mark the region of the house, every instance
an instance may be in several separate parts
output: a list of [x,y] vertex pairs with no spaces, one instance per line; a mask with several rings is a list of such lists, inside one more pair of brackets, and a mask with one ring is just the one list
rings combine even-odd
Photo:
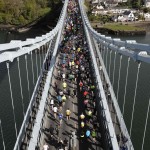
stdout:
[[150,0],[145,0],[145,7],[150,7]]
[[150,13],[145,13],[144,16],[145,20],[150,20]]
[[92,0],[92,4],[98,4],[103,0]]
[[125,22],[126,21],[126,17],[125,19],[123,15],[116,16],[118,15],[114,16],[113,16],[112,20],[115,22],[119,22],[117,21],[121,22]]
[[126,20],[126,19],[123,15],[119,15],[118,17],[118,21],[123,22],[127,21]]
[[126,11],[122,14],[123,16],[126,20],[127,21],[134,21],[135,19],[135,17],[132,11]]
[[99,14],[103,14],[104,7],[100,5],[94,5],[92,12],[92,14],[96,15],[95,16]]
[[129,21],[133,21],[138,19],[139,18],[135,17],[132,11],[127,11],[129,10],[125,11],[122,13],[118,15],[116,15],[111,19],[115,22],[119,21],[120,22]]
[[92,11],[92,15],[93,13],[96,17],[96,15],[101,15],[99,14],[103,15],[106,15],[107,13],[108,12],[103,10],[97,9],[93,9]]
[[119,4],[117,3],[119,2],[111,1],[108,0],[104,2],[105,6],[110,8],[115,7]]
[[100,10],[104,10],[104,7],[101,5],[97,5],[96,8]]

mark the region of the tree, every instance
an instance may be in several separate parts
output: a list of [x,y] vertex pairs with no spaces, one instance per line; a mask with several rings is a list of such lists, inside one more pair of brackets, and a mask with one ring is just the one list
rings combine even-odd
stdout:
[[144,7],[143,10],[144,13],[148,13],[149,11],[150,10],[146,7]]
[[0,0],[0,11],[3,12],[4,8],[4,4],[5,6],[4,1],[5,0]]
[[[0,13],[1,17],[0,19],[0,23],[11,23],[17,25],[19,25],[31,22],[36,19],[47,14],[48,11],[52,9],[55,9],[56,5],[60,3],[62,1],[60,0],[0,0]],[[5,22],[2,22],[3,21]]]

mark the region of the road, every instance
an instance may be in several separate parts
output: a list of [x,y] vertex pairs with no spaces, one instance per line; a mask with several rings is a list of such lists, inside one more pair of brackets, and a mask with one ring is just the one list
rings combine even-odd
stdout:
[[[49,89],[49,94],[47,100],[46,112],[43,119],[44,121],[42,129],[43,132],[40,139],[40,148],[41,150],[44,144],[48,144],[50,150],[56,150],[60,148],[60,140],[64,141],[65,137],[69,141],[68,149],[79,150],[102,150],[101,136],[100,131],[100,126],[96,116],[97,116],[94,104],[95,100],[94,92],[90,88],[91,85],[93,85],[93,80],[90,63],[90,59],[86,39],[84,33],[83,27],[81,21],[79,10],[74,2],[69,4],[70,15],[66,16],[68,17],[65,29],[64,28],[63,34],[62,41],[59,48],[59,53],[56,59],[55,68],[53,74],[51,85]],[[60,106],[57,97],[60,91],[63,91],[63,95],[65,95],[67,99],[62,108]],[[55,119],[53,111],[50,104],[51,99],[55,100],[54,101],[54,106],[58,107],[58,111]],[[90,137],[86,137],[86,131],[89,130],[92,134],[93,130],[96,132],[96,140],[90,134]],[[80,116],[82,113],[86,116],[84,120],[85,125],[82,130],[81,125],[81,121]],[[66,116],[66,110],[69,108],[71,111],[70,120],[67,121]],[[60,126],[58,115],[61,112],[63,115],[63,120]],[[54,130],[54,135],[52,138],[49,129],[57,129],[60,131]],[[63,88],[63,82],[67,82],[67,87],[65,91]],[[88,117],[87,113],[90,109],[92,112],[92,117]],[[83,86],[80,91],[79,83],[81,79],[82,83],[83,81]],[[88,101],[87,107],[86,109],[83,102],[87,99]],[[88,91],[88,95],[84,97],[83,92]],[[77,95],[74,96],[74,90],[77,90]],[[70,80],[70,75],[76,77]],[[84,138],[81,138],[82,131],[84,134]],[[73,141],[72,134],[76,133]],[[68,94],[68,88],[70,91],[70,97]],[[69,61],[73,65],[69,66]],[[61,77],[64,73],[65,78]]]

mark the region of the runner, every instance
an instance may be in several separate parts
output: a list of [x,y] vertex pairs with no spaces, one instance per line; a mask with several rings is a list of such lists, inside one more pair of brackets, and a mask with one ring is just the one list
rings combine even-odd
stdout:
[[68,145],[69,143],[67,139],[65,137],[63,144],[64,142],[65,150],[69,149],[68,148]]
[[61,95],[58,95],[57,98],[58,102],[61,102],[62,100],[62,99]]
[[96,133],[95,129],[93,129],[91,134],[94,142],[96,142]]
[[63,85],[64,92],[65,90],[66,92],[67,83],[64,81],[62,85]]
[[65,80],[66,76],[66,74],[64,72],[62,75],[63,82]]
[[81,123],[81,128],[84,128],[85,124],[82,120]]
[[70,116],[71,112],[69,108],[66,110],[66,115],[68,121],[70,118]]
[[51,139],[54,135],[54,128],[51,124],[49,129],[50,135]]
[[92,116],[92,111],[89,109],[87,112],[88,120],[89,122]]
[[83,86],[83,82],[80,80],[79,84],[80,88],[80,92],[81,91]]
[[58,147],[59,149],[57,150],[63,150],[64,146],[63,143],[64,142],[60,139],[58,143]]
[[53,110],[54,102],[54,100],[52,98],[50,102],[51,110]]
[[85,90],[83,93],[83,96],[86,97],[89,93],[89,92]]
[[81,144],[82,143],[83,143],[84,136],[84,132],[82,128],[80,135]]
[[80,115],[80,119],[83,120],[84,120],[85,116],[83,113]]
[[63,91],[61,89],[59,92],[60,97],[61,96],[63,96]]
[[88,106],[89,100],[87,99],[84,100],[84,106],[86,110],[87,108],[87,104]]
[[54,118],[56,119],[57,112],[58,110],[57,106],[54,106],[53,108]]
[[90,137],[90,135],[91,133],[89,129],[87,129],[86,132],[86,137]]
[[70,99],[70,93],[71,93],[70,89],[68,89],[68,96]]
[[49,148],[49,146],[45,143],[43,147],[43,150],[48,150]]
[[73,99],[76,95],[77,97],[77,93],[76,89],[73,89]]
[[54,86],[56,91],[58,90],[57,82],[54,82]]
[[60,112],[58,115],[60,126],[62,124],[63,114]]
[[62,105],[64,106],[65,103],[67,99],[65,95],[63,95],[62,98]]

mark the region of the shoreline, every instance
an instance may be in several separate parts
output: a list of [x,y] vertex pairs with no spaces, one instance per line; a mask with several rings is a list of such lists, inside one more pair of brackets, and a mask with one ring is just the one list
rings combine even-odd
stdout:
[[[126,25],[131,25],[138,28],[142,28],[141,29],[140,31],[134,31],[136,30],[131,31],[123,30],[125,31],[121,31],[117,30],[119,31],[114,31],[106,28],[99,22],[91,22],[91,26],[98,31],[103,32],[101,33],[106,33],[106,35],[109,31],[110,34],[114,34],[115,36],[115,34],[120,35],[143,35],[150,34],[150,21],[139,21],[135,22],[124,22],[121,24]],[[105,23],[108,24],[110,23]]]
[[100,33],[114,35],[146,35],[146,30],[141,30],[143,29],[139,30],[116,30],[110,29],[103,27],[96,27],[98,28],[93,28]]

